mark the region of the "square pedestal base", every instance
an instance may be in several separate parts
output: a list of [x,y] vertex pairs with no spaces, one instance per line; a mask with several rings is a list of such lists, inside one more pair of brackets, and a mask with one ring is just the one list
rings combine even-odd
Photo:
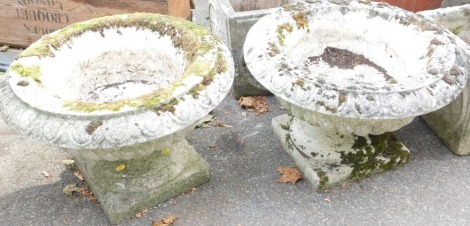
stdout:
[[[75,157],[76,162],[84,177],[99,202],[101,207],[112,224],[116,224],[133,216],[137,213],[154,206],[166,200],[176,196],[209,180],[210,178],[210,171],[208,163],[193,149],[187,141],[184,139],[163,150],[157,150],[153,153],[149,155],[130,160],[108,161],[103,160],[99,161],[94,161]],[[120,170],[124,166],[126,167]]]
[[306,122],[287,115],[281,115],[273,119],[272,123],[274,131],[287,153],[289,154],[296,164],[303,173],[305,178],[318,190],[324,190],[334,186],[361,178],[393,168],[398,165],[408,162],[409,156],[409,150],[391,133],[387,133],[380,135],[370,135],[366,137],[359,136],[352,134],[340,134],[334,131],[314,126]]

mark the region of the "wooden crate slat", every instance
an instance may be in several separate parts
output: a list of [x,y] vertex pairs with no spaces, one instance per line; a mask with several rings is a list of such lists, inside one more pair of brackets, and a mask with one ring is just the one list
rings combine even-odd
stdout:
[[107,15],[111,15],[120,13],[143,12],[158,13],[187,18],[190,13],[190,0],[85,0],[0,0],[0,44],[5,44],[23,47],[29,46],[33,42],[37,40],[43,35],[76,22]]

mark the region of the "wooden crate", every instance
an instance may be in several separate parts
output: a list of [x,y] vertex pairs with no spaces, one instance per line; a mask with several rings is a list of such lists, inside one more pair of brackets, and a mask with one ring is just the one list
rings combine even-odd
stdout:
[[191,19],[191,4],[190,0],[0,0],[0,44],[21,47],[29,46],[33,42],[39,39],[42,35],[50,33],[65,26],[76,22],[107,15],[122,13],[139,12],[145,12],[158,13]]

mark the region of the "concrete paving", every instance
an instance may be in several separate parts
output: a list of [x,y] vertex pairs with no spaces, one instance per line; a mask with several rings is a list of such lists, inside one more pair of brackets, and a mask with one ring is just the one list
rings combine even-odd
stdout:
[[[145,216],[124,222],[119,225],[151,225],[152,221],[172,215],[178,216],[175,225],[182,225],[469,225],[470,218],[470,156],[462,157],[453,154],[419,118],[395,133],[411,151],[409,163],[397,169],[320,193],[316,192],[306,181],[301,181],[294,185],[275,182],[279,175],[276,170],[278,166],[294,166],[293,162],[283,150],[274,135],[271,125],[271,118],[285,113],[273,96],[267,97],[270,112],[258,116],[245,110],[239,107],[236,100],[230,95],[211,113],[216,116],[209,128],[196,129],[188,137],[189,142],[211,166],[212,179],[194,191],[181,195],[148,210]],[[99,205],[79,196],[68,197],[61,192],[65,184],[82,184],[61,161],[70,158],[63,150],[49,146],[21,135],[9,128],[4,121],[0,120],[0,225],[110,225]],[[213,126],[218,122],[222,122],[230,127]]]
[[[273,96],[268,98],[270,112],[259,116],[249,112],[245,118],[242,114],[246,110],[239,108],[233,96],[228,96],[213,113],[216,117],[213,123],[222,122],[233,127],[213,127],[197,129],[189,135],[188,140],[210,165],[212,170],[212,180],[190,193],[179,196],[149,210],[145,216],[127,221],[120,225],[150,225],[152,221],[171,215],[179,216],[175,225],[370,225],[374,224],[391,225],[466,225],[470,220],[470,178],[470,158],[455,155],[418,119],[396,133],[411,151],[411,161],[403,167],[334,189],[324,193],[318,193],[306,181],[300,181],[296,185],[275,183],[279,175],[276,170],[278,166],[294,166],[293,162],[280,146],[271,129],[271,118],[284,113]],[[48,146],[14,132],[2,121],[0,125],[0,164],[2,170],[0,176],[0,225],[64,225],[64,221],[71,225],[110,225],[99,206],[80,196],[68,197],[61,192],[65,185],[82,183],[60,161],[71,158],[62,150]],[[43,171],[51,176],[47,179]]]

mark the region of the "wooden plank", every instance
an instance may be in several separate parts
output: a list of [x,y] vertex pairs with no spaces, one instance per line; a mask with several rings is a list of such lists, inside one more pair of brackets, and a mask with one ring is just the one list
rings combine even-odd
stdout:
[[[24,47],[28,46],[42,36],[65,26],[76,22],[107,15],[111,15],[120,13],[145,12],[167,14],[186,18],[190,11],[190,0],[0,0],[0,44],[5,44]],[[171,1],[171,9],[168,1]]]
[[190,1],[173,0],[169,0],[168,5],[168,14],[174,16],[183,18],[187,18],[189,14],[190,16],[191,10],[191,5]]

